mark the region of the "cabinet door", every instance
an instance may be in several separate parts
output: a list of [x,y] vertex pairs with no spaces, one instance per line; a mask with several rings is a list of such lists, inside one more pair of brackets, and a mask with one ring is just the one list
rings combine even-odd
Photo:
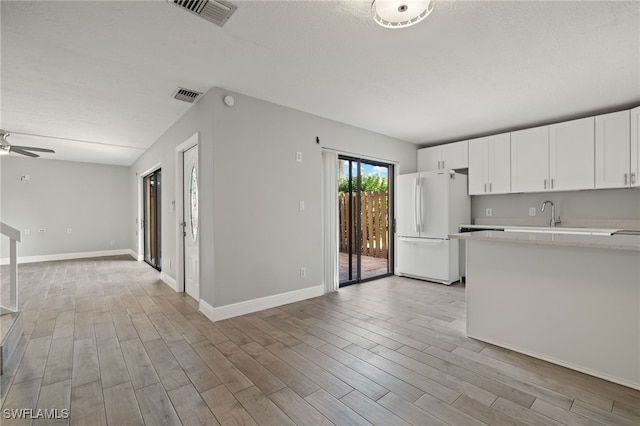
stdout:
[[595,184],[596,188],[617,188],[630,186],[630,111],[623,111],[610,114],[600,115],[595,118]]
[[468,168],[468,141],[463,141],[442,145],[442,154],[441,161],[442,159],[441,168],[444,169],[461,169]]
[[640,106],[631,110],[631,186],[636,187],[640,187]]
[[511,164],[510,147],[511,137],[509,133],[497,135],[488,137],[488,180],[490,193],[509,193],[511,190]]
[[488,137],[481,138],[470,140],[468,144],[468,183],[469,195],[476,195],[488,193],[489,154],[488,155],[489,150]]
[[583,119],[570,121],[551,125],[549,135],[549,148],[550,152],[549,163],[550,189],[555,191],[568,190],[593,189],[595,185],[595,155],[594,151],[595,117],[590,117]]
[[435,147],[423,148],[418,150],[418,172],[439,170],[441,162],[441,146],[437,146]]
[[549,162],[549,125],[540,127],[522,130],[511,133],[511,192],[538,192],[548,190]]

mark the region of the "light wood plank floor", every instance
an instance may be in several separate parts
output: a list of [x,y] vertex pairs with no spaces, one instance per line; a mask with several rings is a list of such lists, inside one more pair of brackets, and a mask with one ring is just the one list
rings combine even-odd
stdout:
[[459,284],[451,287],[394,277],[345,288],[336,293],[212,324],[198,311],[195,300],[175,292],[158,280],[158,272],[125,256],[23,265],[19,268],[25,333],[20,360],[11,369],[12,376],[2,376],[2,386],[9,386],[2,408],[2,424],[46,424],[47,420],[13,420],[4,418],[8,409],[68,409],[71,416],[52,423],[78,425],[171,424],[322,425],[510,425],[523,424],[638,425],[640,421],[640,392],[464,337],[464,287]]

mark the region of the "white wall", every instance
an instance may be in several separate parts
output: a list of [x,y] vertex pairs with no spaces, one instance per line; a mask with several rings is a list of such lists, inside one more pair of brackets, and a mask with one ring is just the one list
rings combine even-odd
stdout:
[[[542,225],[549,225],[550,210],[545,209],[544,213],[540,212],[541,203],[548,199],[556,205],[556,216],[560,216],[562,221],[561,226],[596,226],[617,227],[622,224],[632,227],[634,222],[640,223],[640,189],[615,189],[563,192],[558,192],[472,196],[472,218],[483,220],[489,219],[495,223],[500,223],[501,219],[518,220],[523,224]],[[529,207],[536,207],[536,217],[528,216]],[[492,208],[492,215],[490,219],[486,217],[486,208]]]
[[[321,147],[397,162],[401,173],[410,173],[416,170],[416,147],[408,143],[229,91],[214,88],[167,131],[130,169],[131,188],[137,188],[135,174],[162,161],[163,177],[163,225],[163,271],[175,279],[175,268],[177,221],[168,208],[175,195],[174,148],[195,133],[200,131],[200,256],[201,298],[211,306],[216,307],[321,285],[322,254],[321,249]],[[236,102],[232,108],[226,107],[221,100],[227,94],[233,95]],[[299,268],[307,267],[307,278],[300,278]],[[295,161],[297,151],[303,152],[303,163]],[[298,208],[300,200],[305,201],[306,209],[303,213]],[[134,227],[131,247],[136,248]],[[173,266],[169,271],[166,266],[170,260]]]
[[[47,256],[76,253],[130,249],[128,226],[130,207],[130,186],[127,179],[128,167],[29,158],[10,155],[1,158],[1,213],[2,221],[22,232],[22,242],[18,244],[18,257]],[[8,257],[8,239],[2,238],[2,257]],[[29,181],[20,178],[29,174]],[[25,229],[30,229],[30,235],[25,235]],[[68,228],[72,229],[71,234],[66,233]],[[38,229],[47,229],[41,234]]]

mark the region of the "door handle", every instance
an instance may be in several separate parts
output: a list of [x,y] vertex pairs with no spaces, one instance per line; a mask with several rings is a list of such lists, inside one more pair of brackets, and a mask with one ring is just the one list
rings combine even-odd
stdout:
[[419,223],[418,202],[419,204],[419,177],[415,179],[414,196],[414,206],[415,224],[415,228],[416,232],[420,232]]

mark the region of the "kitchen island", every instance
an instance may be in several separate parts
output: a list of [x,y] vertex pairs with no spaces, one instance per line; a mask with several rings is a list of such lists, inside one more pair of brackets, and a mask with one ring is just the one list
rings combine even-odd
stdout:
[[466,274],[467,336],[513,350],[636,389],[640,389],[640,235],[614,235],[610,236],[491,231],[481,231],[468,233],[452,234],[450,238],[466,240]]

